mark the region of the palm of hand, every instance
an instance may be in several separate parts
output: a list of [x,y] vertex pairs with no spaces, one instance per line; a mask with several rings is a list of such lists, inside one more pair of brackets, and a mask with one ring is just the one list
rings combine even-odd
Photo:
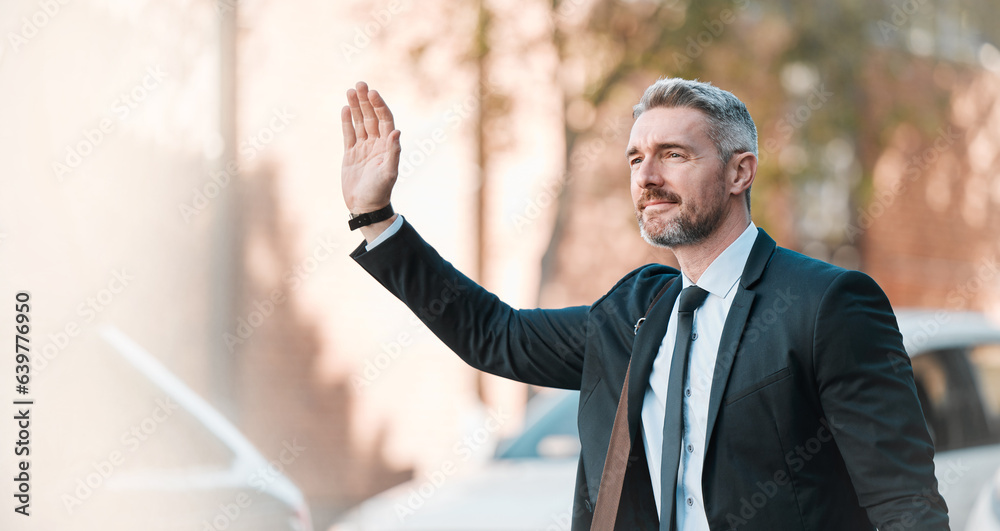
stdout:
[[344,137],[344,156],[342,168],[342,185],[345,202],[353,214],[377,210],[389,204],[392,188],[397,178],[400,149],[400,132],[394,128],[392,113],[379,94],[374,91],[369,92],[366,84],[359,82],[356,89],[349,90],[347,95],[349,104],[342,109],[342,121]]

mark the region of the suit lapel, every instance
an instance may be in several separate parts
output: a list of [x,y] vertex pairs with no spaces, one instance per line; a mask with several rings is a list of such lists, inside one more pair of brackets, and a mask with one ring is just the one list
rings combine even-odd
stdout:
[[634,340],[632,351],[631,367],[628,385],[628,412],[630,441],[635,439],[640,419],[641,406],[646,391],[654,360],[665,335],[670,315],[676,299],[681,291],[683,283],[679,274],[665,293],[649,311]]
[[735,358],[752,306],[755,296],[753,289],[760,278],[775,249],[775,242],[762,229],[758,229],[758,236],[755,241],[740,279],[738,290],[728,314],[721,337],[713,379],[707,419],[706,448],[711,442],[714,427]]

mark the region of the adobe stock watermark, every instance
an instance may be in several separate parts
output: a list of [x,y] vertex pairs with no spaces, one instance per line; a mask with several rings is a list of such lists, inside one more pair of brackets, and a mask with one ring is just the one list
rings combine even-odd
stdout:
[[[409,495],[404,503],[396,502],[394,509],[397,517],[402,524],[407,518],[423,507],[427,500],[437,493],[450,477],[454,476],[458,470],[456,459],[446,459],[441,466],[426,475],[426,479],[416,487],[409,490]],[[501,407],[495,410],[489,409],[489,416],[483,425],[470,434],[465,435],[462,439],[453,446],[453,453],[458,456],[457,463],[467,462],[474,456],[476,451],[488,442],[495,433],[500,430],[512,415]]]
[[[729,529],[735,530],[747,524],[777,495],[781,487],[791,484],[792,478],[785,468],[775,470],[771,477],[756,483],[756,491],[748,498],[743,496],[740,500],[740,508],[738,513],[728,513],[725,518]],[[818,420],[821,425],[816,434],[786,453],[784,457],[785,462],[792,473],[797,473],[801,470],[833,440],[836,433],[843,428],[843,424],[838,424],[832,415],[831,417]]]
[[895,180],[889,189],[876,190],[872,199],[858,214],[856,223],[851,221],[845,228],[845,234],[848,242],[852,244],[880,218],[910,186],[920,178],[929,167],[954,146],[957,141],[964,137],[950,125],[946,128],[938,128],[937,134],[930,147],[911,157],[907,160],[900,178]]
[[978,293],[1000,274],[1000,266],[998,266],[998,256],[983,258],[975,269],[974,274],[967,280],[957,285],[946,294],[946,303],[948,308],[957,310],[965,306]]
[[705,29],[699,32],[694,36],[688,36],[686,40],[686,46],[683,54],[677,51],[673,52],[672,57],[676,70],[679,71],[701,56],[706,50],[712,46],[728,27],[737,20],[737,11],[745,10],[749,5],[749,0],[731,0],[736,10],[728,8],[721,10],[717,18],[702,21],[702,25]]
[[927,0],[904,0],[904,1],[892,4],[891,13],[888,19],[880,19],[876,25],[884,44],[888,42],[892,36],[910,22],[910,19],[928,4]]
[[241,4],[245,2],[245,0],[216,0],[216,11],[218,15],[223,15],[235,11],[237,7]]
[[835,94],[831,91],[826,90],[824,83],[817,83],[809,92],[802,102],[779,119],[775,128],[777,136],[769,138],[764,144],[764,148],[761,152],[761,160],[767,154],[773,153],[788,142],[797,130],[801,128],[812,118],[813,114],[821,109]]
[[39,372],[45,369],[51,361],[57,358],[59,354],[69,346],[74,339],[81,334],[83,327],[93,322],[135,279],[125,268],[113,270],[105,286],[92,296],[88,297],[78,304],[76,308],[76,313],[82,320],[70,320],[58,331],[48,334],[49,341],[37,349],[32,361],[32,371]]
[[580,169],[590,166],[598,159],[599,155],[625,131],[630,127],[630,123],[619,115],[614,118],[607,119],[601,130],[600,135],[586,140],[570,157],[569,168],[557,179],[544,183],[541,190],[524,207],[521,212],[511,214],[510,220],[518,234],[523,233],[524,229],[532,224],[540,218],[547,207],[555,202],[562,191],[578,173]]
[[274,312],[278,308],[288,300],[288,294],[298,289],[320,266],[338,251],[340,245],[334,240],[332,235],[326,235],[321,237],[306,257],[283,273],[281,279],[284,289],[275,288],[271,290],[265,298],[256,300],[252,302],[253,309],[244,317],[238,317],[234,331],[223,333],[222,338],[229,352],[234,352],[237,346],[243,344],[253,336],[255,332]]
[[553,14],[555,19],[559,21],[565,21],[569,19],[585,4],[589,4],[591,3],[584,0],[564,0],[557,3],[558,5],[554,13]]
[[[921,320],[916,331],[909,336],[904,338],[905,348],[908,352],[917,352],[941,331],[942,326],[950,322],[953,316],[952,312],[962,309],[991,281],[1000,276],[1000,266],[997,256],[982,259],[971,277],[952,288],[946,295],[946,307]],[[909,358],[906,354],[901,352],[892,351],[885,354],[896,372],[909,371],[911,367]]]
[[68,514],[71,514],[102,487],[126,461],[128,456],[132,454],[147,440],[156,432],[160,425],[168,421],[179,406],[167,397],[163,399],[156,399],[154,408],[150,414],[121,434],[119,438],[121,448],[113,450],[103,459],[91,462],[92,471],[76,480],[75,489],[70,493],[62,493],[61,500]]
[[58,182],[62,183],[68,175],[81,166],[85,160],[114,133],[117,124],[125,121],[132,113],[151,93],[161,86],[167,75],[159,66],[149,66],[141,80],[135,85],[129,89],[120,93],[110,106],[109,115],[103,118],[93,128],[85,127],[82,132],[82,138],[74,143],[65,146],[65,155],[51,163],[53,172]]
[[781,316],[791,309],[800,298],[797,294],[793,293],[792,288],[789,287],[784,290],[776,290],[777,297],[774,301],[771,307],[760,312],[756,312],[754,316],[750,321],[748,326],[743,334],[747,343],[754,343],[759,340],[766,330],[779,321]]
[[389,0],[385,7],[371,11],[368,19],[364,24],[356,26],[352,40],[348,42],[342,42],[340,47],[343,56],[350,64],[354,57],[361,55],[362,51],[370,45],[378,36],[382,34],[395,17],[405,10],[403,0]]
[[[227,189],[240,170],[240,163],[235,159],[228,161],[221,170],[209,172],[209,179],[200,186],[192,188],[192,197],[190,203],[178,203],[178,210],[185,223],[189,223],[195,216],[208,208],[212,201]],[[255,159],[259,153],[275,140],[279,133],[284,132],[289,125],[298,116],[283,108],[273,108],[272,113],[266,125],[242,141],[238,145],[238,151],[245,163]]]
[[[756,342],[766,335],[768,330],[777,323],[786,323],[781,317],[797,306],[796,302],[802,297],[790,287],[775,292],[776,297],[769,307],[754,312],[744,328],[744,332],[729,343],[725,350],[720,343],[719,352],[734,352],[741,346],[746,346]],[[701,374],[697,382],[692,384],[697,390],[710,390],[712,386],[712,374]],[[761,304],[758,300],[757,304]]]
[[401,155],[396,186],[406,182],[416,169],[427,161],[436,150],[439,145],[447,141],[449,133],[459,129],[461,125],[477,111],[483,99],[496,92],[496,87],[489,83],[483,83],[479,92],[470,95],[450,107],[443,113],[442,117],[447,127],[435,127],[428,133],[417,139],[413,144],[417,149],[408,151],[405,155]]
[[[255,488],[257,494],[263,493],[268,486],[284,473],[286,467],[292,464],[308,447],[298,445],[297,439],[293,439],[291,443],[283,441],[283,447],[278,457],[253,472],[247,479],[250,486]],[[202,521],[200,531],[223,531],[229,529],[254,502],[253,494],[241,491],[234,496],[233,501],[220,503],[215,514],[208,519]]]
[[[555,9],[551,14],[551,18],[558,22],[572,22],[574,18],[579,18],[581,14],[581,8],[589,8],[593,6],[593,2],[589,0],[562,0],[552,4],[558,4]],[[657,3],[666,8],[672,8],[681,4],[681,0],[658,0]],[[632,2],[632,0],[615,0],[615,3],[622,4],[627,4]]]
[[549,523],[544,529],[544,531],[570,531],[572,524],[572,517],[573,511],[570,509],[565,511],[549,514]]
[[962,464],[961,459],[949,459],[945,462],[936,464],[936,475],[939,476],[938,491],[926,487],[918,494],[911,497],[910,504],[914,511],[903,513],[896,522],[881,524],[877,528],[881,531],[904,531],[912,528],[923,522],[921,517],[932,509],[932,501],[940,507],[944,502],[942,497],[970,471],[971,467]]
[[[350,379],[355,391],[368,387],[387,370],[401,356],[403,349],[413,344],[414,340],[410,332],[399,332],[392,341],[383,343],[379,352],[365,360],[363,368],[359,374],[352,374]],[[455,279],[445,279],[440,295],[418,310],[411,316],[409,323],[414,330],[421,330],[425,333],[429,330],[422,324],[433,322],[446,310],[449,305],[457,300],[468,287],[462,284]]]
[[38,9],[30,15],[22,17],[19,31],[15,32],[8,32],[7,37],[8,44],[15,53],[18,53],[33,39],[55,18],[62,12],[63,7],[69,4],[69,0],[39,0],[37,3]]
[[612,298],[605,298],[596,308],[590,312],[587,322],[583,323],[575,333],[566,333],[564,341],[555,343],[554,348],[559,354],[565,357],[576,356],[581,356],[587,342],[595,335],[605,328],[605,324],[610,320],[620,320],[625,315],[628,320],[627,310],[620,307]]

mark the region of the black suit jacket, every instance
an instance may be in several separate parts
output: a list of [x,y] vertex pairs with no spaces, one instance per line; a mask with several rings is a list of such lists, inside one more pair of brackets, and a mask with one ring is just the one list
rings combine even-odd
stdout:
[[[779,247],[760,229],[741,278],[722,335],[710,398],[702,485],[708,521],[712,530],[778,531],[815,530],[948,530],[947,511],[934,479],[933,448],[917,398],[911,370],[890,304],[877,284],[863,273],[845,270]],[[582,447],[575,494],[573,530],[589,529],[616,408],[628,364],[631,360],[628,419],[633,449],[624,484],[617,529],[657,529],[658,521],[639,427],[641,406],[653,362],[682,282],[677,282],[650,308],[653,298],[678,271],[662,265],[649,265],[630,272],[593,305],[553,310],[515,310],[460,273],[423,241],[408,222],[398,232],[368,253],[362,244],[351,257],[416,313],[443,342],[474,368],[524,383],[581,390],[578,421]],[[636,335],[633,326],[648,311],[647,319]]]

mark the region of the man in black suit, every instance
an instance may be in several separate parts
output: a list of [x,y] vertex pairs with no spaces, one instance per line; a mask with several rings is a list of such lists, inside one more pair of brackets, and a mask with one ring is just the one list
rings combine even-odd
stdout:
[[581,446],[572,529],[749,530],[947,530],[949,519],[934,476],[933,449],[915,391],[912,373],[889,301],[876,283],[864,274],[835,267],[779,247],[750,221],[750,191],[757,169],[757,130],[744,104],[729,92],[693,80],[663,79],[649,87],[638,104],[626,154],[631,173],[631,190],[641,234],[650,244],[671,248],[681,271],[655,263],[630,272],[593,305],[553,310],[514,310],[446,263],[389,205],[400,155],[399,134],[383,98],[360,82],[342,112],[345,152],[342,179],[345,202],[367,240],[351,256],[413,311],[446,344],[474,368],[529,384],[580,390],[579,422]]

